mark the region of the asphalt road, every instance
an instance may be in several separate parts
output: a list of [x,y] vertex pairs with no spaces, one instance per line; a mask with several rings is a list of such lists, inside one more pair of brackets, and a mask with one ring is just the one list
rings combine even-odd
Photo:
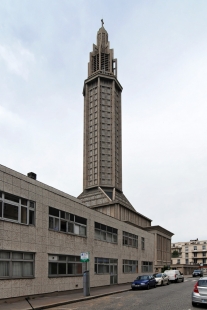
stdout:
[[151,290],[139,290],[133,291],[131,290],[127,292],[107,296],[91,300],[75,303],[57,307],[51,308],[49,309],[58,310],[118,310],[133,310],[137,309],[142,310],[180,310],[203,309],[207,309],[207,306],[193,308],[191,304],[191,293],[193,289],[194,285],[197,280],[196,278],[186,278],[183,283],[173,283],[169,285],[164,286],[150,289]]

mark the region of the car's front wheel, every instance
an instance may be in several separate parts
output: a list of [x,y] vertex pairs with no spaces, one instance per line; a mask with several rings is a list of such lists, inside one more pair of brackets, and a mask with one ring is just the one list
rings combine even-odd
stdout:
[[155,289],[157,285],[157,284],[155,282],[154,287]]
[[150,289],[150,285],[148,284],[147,286],[147,290],[149,290]]

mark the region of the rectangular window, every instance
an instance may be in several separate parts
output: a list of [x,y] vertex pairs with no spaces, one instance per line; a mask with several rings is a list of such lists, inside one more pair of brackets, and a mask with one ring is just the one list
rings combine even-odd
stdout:
[[117,245],[118,239],[118,230],[115,228],[95,222],[95,239],[101,240],[102,241],[106,241],[112,243],[116,243]]
[[0,254],[0,279],[4,279],[25,278],[33,278],[34,276],[34,253],[24,252],[2,251],[1,249]]
[[186,264],[189,264],[189,260],[187,258],[186,260]]
[[177,264],[180,264],[180,259],[177,259]]
[[88,220],[84,218],[64,211],[62,211],[52,207],[49,207],[49,229],[66,233],[74,234],[82,236],[86,236],[87,221]]
[[142,273],[149,272],[153,272],[153,262],[142,261],[141,267],[141,271]]
[[186,252],[188,252],[188,246],[186,246],[185,249]]
[[132,247],[138,248],[138,236],[127,232],[123,231],[123,245],[124,245]]
[[118,275],[117,274],[118,259],[102,258],[96,258],[98,257],[94,258],[94,270],[95,274],[108,274],[110,273],[111,275],[114,274]]
[[35,223],[35,202],[8,193],[2,192],[1,191],[0,200],[0,219],[28,225],[34,225]]
[[197,246],[194,246],[194,250],[197,250]]
[[141,249],[144,250],[145,248],[145,238],[142,237],[141,240]]
[[80,261],[80,256],[72,256],[51,254],[48,256],[49,266],[49,277],[54,277],[73,276],[81,276],[82,274],[82,264]]
[[206,245],[202,245],[202,250],[206,250]]
[[185,253],[185,257],[188,258],[188,253]]
[[123,273],[138,273],[138,261],[128,260],[123,260]]
[[206,252],[205,252],[202,253],[204,258],[206,256]]

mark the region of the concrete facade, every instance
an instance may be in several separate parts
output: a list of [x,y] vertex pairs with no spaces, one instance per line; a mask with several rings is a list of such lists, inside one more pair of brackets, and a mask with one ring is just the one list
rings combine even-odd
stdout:
[[[151,274],[170,264],[170,246],[172,233],[159,226],[151,226],[151,220],[135,210],[122,191],[122,145],[121,122],[121,96],[122,88],[117,78],[117,61],[113,56],[113,50],[109,48],[108,35],[103,26],[99,29],[97,36],[97,45],[93,46],[88,69],[88,77],[84,84],[84,158],[83,193],[77,198],[37,181],[35,173],[29,173],[27,177],[0,164],[0,282],[1,298],[6,298],[48,293],[78,289],[83,288],[83,270],[90,269],[90,283],[92,287],[131,282],[139,274]],[[80,254],[90,252],[90,262],[86,263],[80,263]]]
[[[118,260],[117,283],[124,283],[132,281],[134,277],[137,273],[142,273],[142,261],[153,262],[154,258],[154,238],[152,234],[142,229],[123,222],[94,210],[92,210],[75,198],[40,182],[0,165],[0,185],[1,193],[8,193],[35,202],[35,225],[26,225],[10,219],[0,218],[0,252],[9,251],[29,253],[34,253],[34,277],[28,278],[0,277],[1,298],[5,298],[28,295],[38,294],[82,288],[83,275],[75,276],[49,277],[48,272],[48,255],[75,255],[80,257],[80,252],[90,252],[90,261],[89,266],[91,273],[91,287],[97,286],[110,285],[110,273],[104,274],[95,274],[94,269],[94,261],[96,257],[101,258],[109,258]],[[86,236],[81,236],[73,234],[56,231],[49,229],[49,206],[83,217],[87,219],[87,231]],[[102,224],[118,229],[118,243],[113,243],[95,239],[94,226],[95,221]],[[138,248],[123,245],[123,231],[133,234],[138,236]],[[138,261],[138,270],[134,273],[123,273],[123,259]],[[145,239],[145,249],[141,250],[141,238]],[[3,259],[0,253],[0,263]]]

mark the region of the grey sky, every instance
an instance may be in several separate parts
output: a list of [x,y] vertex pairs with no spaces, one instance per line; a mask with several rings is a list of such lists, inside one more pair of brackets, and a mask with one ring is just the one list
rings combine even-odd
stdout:
[[137,210],[153,220],[152,225],[161,225],[174,233],[173,241],[187,241],[194,238],[207,239],[203,222],[207,216],[207,149],[206,141],[207,129],[207,89],[206,85],[207,67],[207,0],[173,0],[169,1],[147,0],[114,1],[85,0],[81,1],[51,0],[15,0],[1,0],[0,5],[0,129],[1,144],[0,163],[24,174],[31,171],[37,173],[38,180],[75,196],[79,195],[82,191],[83,133],[83,100],[82,93],[83,83],[87,76],[87,65],[92,44],[96,42],[96,34],[101,25],[100,19],[104,19],[104,25],[109,34],[110,43],[118,60],[118,78],[123,87],[122,108],[123,163],[123,192]]

